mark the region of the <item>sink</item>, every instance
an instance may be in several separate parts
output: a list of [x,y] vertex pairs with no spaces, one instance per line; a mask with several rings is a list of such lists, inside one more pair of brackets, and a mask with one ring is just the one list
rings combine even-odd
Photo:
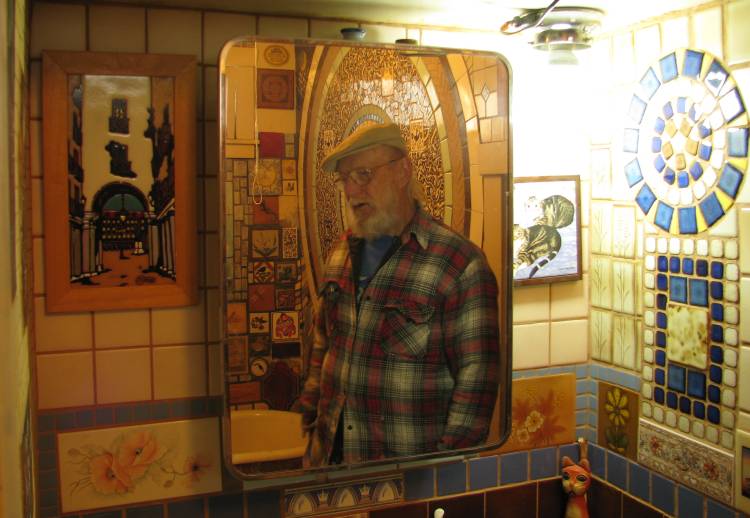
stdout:
[[230,411],[231,430],[232,464],[242,464],[299,458],[303,456],[307,443],[307,438],[303,436],[301,424],[301,414],[293,412],[274,410],[247,409]]

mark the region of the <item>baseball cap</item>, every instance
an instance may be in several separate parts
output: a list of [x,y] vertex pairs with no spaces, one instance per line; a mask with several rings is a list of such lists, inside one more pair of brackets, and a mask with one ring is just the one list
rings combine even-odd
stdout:
[[324,158],[321,167],[324,172],[331,173],[335,171],[339,160],[378,145],[385,145],[393,147],[407,154],[408,149],[402,136],[398,125],[393,123],[365,123],[358,127],[340,143]]

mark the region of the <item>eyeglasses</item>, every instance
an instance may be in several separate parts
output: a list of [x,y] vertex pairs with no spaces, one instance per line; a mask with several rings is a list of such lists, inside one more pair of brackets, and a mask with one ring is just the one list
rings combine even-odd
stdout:
[[334,173],[334,184],[339,191],[344,191],[347,181],[350,179],[357,185],[361,187],[367,185],[372,179],[376,172],[380,169],[390,165],[405,157],[402,156],[379,165],[367,168],[362,168],[354,169],[344,174],[337,172]]

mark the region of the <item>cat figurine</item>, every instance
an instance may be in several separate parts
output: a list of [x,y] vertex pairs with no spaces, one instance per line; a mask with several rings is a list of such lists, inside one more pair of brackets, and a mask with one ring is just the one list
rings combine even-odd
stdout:
[[591,484],[591,468],[588,460],[584,458],[577,464],[572,461],[568,456],[564,456],[562,460],[563,465],[562,472],[562,484],[564,492],[568,495],[568,499],[564,518],[589,518],[586,496],[586,492]]
[[547,225],[556,228],[562,228],[570,225],[573,221],[575,214],[575,207],[571,201],[561,195],[552,195],[541,200],[534,196],[527,198],[524,207],[525,211],[536,225]]
[[561,247],[562,241],[559,232],[550,225],[534,225],[527,227],[513,224],[513,242],[514,252],[513,272],[514,276],[520,268],[533,265],[527,277],[532,277],[543,267],[555,258]]

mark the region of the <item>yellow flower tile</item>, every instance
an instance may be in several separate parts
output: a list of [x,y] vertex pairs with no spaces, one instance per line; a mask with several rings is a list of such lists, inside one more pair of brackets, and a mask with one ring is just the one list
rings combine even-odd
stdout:
[[98,312],[94,314],[94,333],[96,349],[138,346],[148,346],[150,342],[149,331],[150,322],[148,310],[133,310],[131,311],[114,311]]
[[36,355],[37,370],[36,374],[38,395],[38,405],[41,410],[89,405],[94,404],[94,382],[92,352],[77,352],[73,353],[49,354]]
[[546,367],[550,364],[549,336],[550,332],[550,323],[537,323],[535,324],[513,324],[513,343],[513,370]]
[[151,371],[150,348],[136,348],[134,349],[126,349],[97,351],[95,356],[96,364],[96,382],[97,404],[103,404],[151,400]]
[[255,16],[233,13],[211,12],[204,12],[203,53],[203,63],[208,64],[217,64],[219,60],[219,54],[226,43],[231,39],[235,37],[246,36],[254,34],[256,22]]
[[200,11],[186,10],[154,9],[148,9],[148,53],[182,54],[193,55],[200,61],[202,56],[201,41],[201,15]]
[[207,366],[206,361],[206,349],[204,345],[192,345],[192,346],[158,347],[153,349],[154,369],[154,399],[167,399],[205,396],[206,392]]
[[92,345],[92,321],[90,313],[47,313],[45,307],[45,297],[36,297],[34,302],[36,323],[36,351],[44,352],[90,349]]
[[107,52],[135,52],[140,53],[145,52],[146,39],[145,34],[145,9],[119,6],[97,5],[90,5],[89,10],[89,50]]

